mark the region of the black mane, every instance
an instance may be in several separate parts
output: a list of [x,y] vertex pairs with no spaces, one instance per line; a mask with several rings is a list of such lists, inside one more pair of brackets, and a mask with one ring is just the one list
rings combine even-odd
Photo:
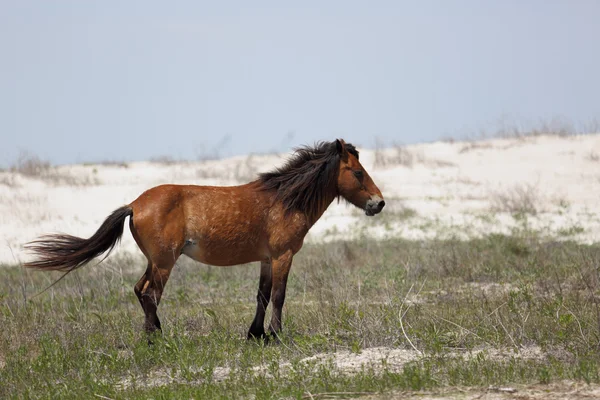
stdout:
[[[312,219],[327,206],[328,194],[334,192],[337,197],[336,182],[341,154],[337,142],[319,142],[312,146],[305,146],[295,149],[294,155],[282,166],[270,172],[259,174],[259,180],[265,190],[276,190],[276,198],[283,202],[286,212],[295,211],[302,211]],[[353,155],[358,159],[359,155],[357,150],[352,144],[346,143],[345,147],[347,152]]]

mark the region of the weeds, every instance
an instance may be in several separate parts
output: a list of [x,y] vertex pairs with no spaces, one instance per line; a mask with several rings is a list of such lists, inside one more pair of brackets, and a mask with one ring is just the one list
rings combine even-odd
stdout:
[[17,159],[10,169],[11,172],[15,172],[27,177],[39,177],[45,174],[47,174],[51,167],[51,164],[47,161],[43,160],[38,156],[34,154],[24,151],[23,151],[18,155]]
[[572,136],[577,134],[577,130],[572,122],[562,118],[556,117],[546,121],[543,120],[534,125],[511,123],[501,120],[494,136],[501,138],[518,138],[533,137],[545,135],[564,137]]
[[209,163],[203,163],[196,171],[196,177],[203,179],[224,179],[229,180],[238,184],[250,182],[258,178],[260,162],[255,154],[250,154],[242,159],[232,160],[230,165],[226,170],[220,169],[216,166]]
[[[40,180],[52,185],[87,186],[99,183],[95,177],[85,176],[78,176],[66,173],[59,168],[51,165],[48,161],[42,159],[36,155],[22,150],[15,162],[10,168],[10,172],[15,173],[27,178]],[[4,177],[0,183],[13,187],[19,186],[17,183],[14,177]]]
[[599,162],[600,160],[600,155],[596,152],[592,150],[588,153],[587,154],[585,158],[586,158],[586,160],[593,162]]
[[404,146],[398,144],[394,144],[391,150],[386,148],[383,142],[377,137],[374,153],[374,168],[382,168],[388,166],[394,166],[399,165],[407,167],[411,167],[416,163],[425,161],[423,155],[410,151]]
[[177,159],[176,161],[173,157],[166,155],[163,155],[159,156],[155,156],[150,158],[148,162],[159,165],[168,166],[172,165],[177,164]]
[[507,212],[516,215],[536,215],[540,210],[540,202],[541,202],[537,185],[531,184],[518,184],[505,191],[497,191],[491,194],[492,211]]

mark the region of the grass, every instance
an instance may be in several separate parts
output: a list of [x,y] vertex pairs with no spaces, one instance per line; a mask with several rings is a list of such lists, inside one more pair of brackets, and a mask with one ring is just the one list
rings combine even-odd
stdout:
[[506,189],[503,191],[494,191],[491,195],[492,210],[498,212],[508,212],[514,215],[524,215],[529,214],[534,215],[538,214],[540,201],[539,188],[533,184],[517,184],[510,188]]
[[386,151],[390,148],[383,141],[377,138],[375,143],[374,156],[374,162],[373,166],[375,169],[389,166],[400,165],[407,167],[412,168],[415,163],[420,163],[424,162],[424,158],[423,154],[417,154],[408,149],[404,146],[400,144],[394,143],[391,147],[394,151]]
[[[320,398],[325,393],[375,394],[463,386],[486,387],[493,385],[548,383],[565,379],[599,383],[600,325],[599,275],[600,246],[538,240],[534,235],[494,235],[471,241],[362,241],[307,245],[297,254],[288,285],[282,341],[278,346],[245,341],[245,334],[253,316],[259,269],[257,265],[222,268],[204,266],[182,259],[174,270],[159,310],[165,331],[150,348],[141,332],[143,316],[132,289],[144,266],[141,258],[117,256],[74,273],[44,294],[32,297],[55,279],[56,275],[22,270],[14,266],[3,266],[0,296],[0,398],[255,398]],[[400,363],[392,357],[351,369],[336,364],[336,355],[344,354],[359,357],[381,347],[409,352],[415,356]],[[526,356],[531,349],[537,349],[533,357]]]
[[[39,180],[51,185],[57,186],[61,185],[78,186],[89,186],[98,184],[98,180],[94,177],[88,176],[79,176],[73,175],[53,165],[48,161],[44,160],[35,154],[25,151],[21,151],[16,160],[10,168],[9,171],[26,178]],[[0,176],[0,184],[10,187],[19,187],[18,181],[15,176],[13,174]]]

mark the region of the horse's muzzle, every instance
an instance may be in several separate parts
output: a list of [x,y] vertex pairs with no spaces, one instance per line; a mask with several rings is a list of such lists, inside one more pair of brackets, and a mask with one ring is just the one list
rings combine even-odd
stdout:
[[376,196],[376,197],[369,200],[368,200],[365,208],[365,212],[367,216],[372,216],[377,214],[380,213],[385,205],[385,201],[378,196]]

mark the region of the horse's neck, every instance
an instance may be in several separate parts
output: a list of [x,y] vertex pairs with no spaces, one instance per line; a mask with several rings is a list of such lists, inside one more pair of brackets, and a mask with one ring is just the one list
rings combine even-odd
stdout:
[[334,193],[328,193],[323,203],[319,209],[313,215],[308,217],[309,227],[309,229],[319,220],[331,204],[337,197],[338,196]]

